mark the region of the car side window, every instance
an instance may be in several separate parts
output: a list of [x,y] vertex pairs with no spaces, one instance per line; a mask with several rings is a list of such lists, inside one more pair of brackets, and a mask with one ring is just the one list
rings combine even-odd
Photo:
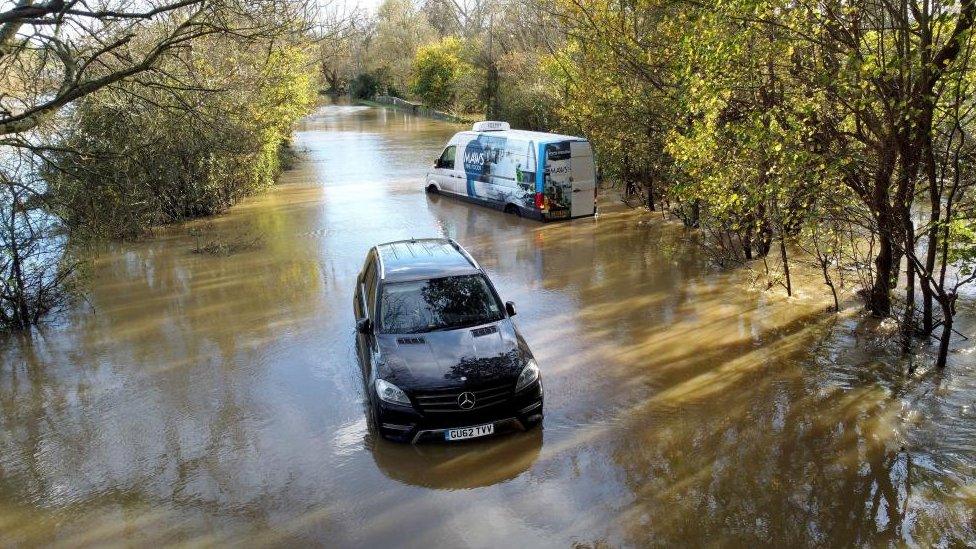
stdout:
[[375,260],[371,260],[365,276],[365,289],[366,293],[365,314],[367,317],[372,318],[375,307],[376,288],[377,284],[376,267],[375,269],[376,264]]
[[443,152],[437,163],[438,168],[454,170],[456,153],[456,145],[449,145]]
[[365,295],[359,297],[366,300],[362,304],[364,317],[370,318],[372,316],[370,309],[371,296],[375,294],[376,277],[375,268],[375,263],[371,258],[366,266],[363,277],[363,287]]

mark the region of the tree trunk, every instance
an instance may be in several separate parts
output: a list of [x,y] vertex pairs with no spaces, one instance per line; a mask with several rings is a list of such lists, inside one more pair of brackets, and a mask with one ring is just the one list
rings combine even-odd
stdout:
[[[929,189],[930,206],[929,227],[927,233],[927,245],[925,261],[925,269],[930,276],[935,273],[935,269],[939,242],[939,225],[941,209],[941,194],[934,174],[934,161],[930,161],[932,165],[927,176]],[[932,290],[924,283],[922,287],[923,299],[923,315],[922,330],[925,337],[929,336],[934,330],[933,318],[934,298]]]
[[915,273],[913,268],[910,267],[906,269],[907,282],[906,280],[906,301],[904,314],[902,322],[902,352],[907,353],[910,349],[910,344],[914,329],[915,299]]
[[647,188],[646,190],[647,206],[650,211],[656,211],[655,201],[654,194],[654,190],[653,175],[649,173],[645,174],[646,178],[646,182]]
[[792,292],[791,277],[789,268],[788,257],[785,242],[785,237],[781,232],[779,236],[779,242],[786,284],[788,296],[792,296]]
[[623,175],[625,190],[624,194],[625,198],[629,198],[632,194],[633,189],[633,185],[631,175],[631,168],[629,154],[625,152],[624,157]]
[[891,237],[890,232],[882,231],[879,235],[879,250],[875,262],[875,279],[871,290],[869,307],[873,315],[877,317],[888,317],[891,312],[890,285],[893,259]]
[[922,335],[926,337],[932,334],[934,328],[933,311],[934,301],[932,291],[928,283],[924,278],[920,286],[923,300],[922,321]]
[[898,157],[897,143],[888,142],[881,150],[871,192],[870,205],[876,221],[879,244],[878,253],[875,259],[875,276],[870,294],[869,307],[874,317],[888,317],[891,313],[890,287],[893,271],[897,273],[897,267],[894,263],[894,244],[896,221],[890,202],[890,192],[891,180]]
[[26,284],[23,276],[21,252],[18,241],[17,226],[18,196],[13,193],[9,223],[10,241],[10,252],[12,268],[13,314],[12,318],[14,327],[18,329],[25,329],[29,327],[30,312],[26,298]]
[[751,222],[746,225],[744,236],[741,239],[745,260],[753,260],[752,245],[753,234],[754,230],[753,225]]
[[943,303],[943,313],[944,317],[942,327],[942,331],[936,365],[937,368],[942,369],[946,367],[950,341],[952,333],[953,320],[953,316],[951,312],[951,305],[948,307]]

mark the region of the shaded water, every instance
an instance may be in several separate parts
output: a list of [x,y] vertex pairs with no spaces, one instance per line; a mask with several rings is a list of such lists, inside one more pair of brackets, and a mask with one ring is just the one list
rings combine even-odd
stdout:
[[[421,177],[455,127],[373,108],[332,106],[307,119],[295,136],[307,159],[274,190],[212,220],[163,230],[151,240],[119,246],[99,257],[89,303],[29,339],[8,339],[0,345],[0,545],[19,542],[65,545],[189,543],[488,546],[500,540],[519,546],[706,544],[947,544],[976,541],[976,362],[972,342],[960,342],[946,374],[928,373],[906,382],[902,364],[876,344],[855,318],[826,315],[823,289],[811,280],[797,299],[751,289],[749,272],[712,270],[686,231],[604,199],[599,218],[544,225],[423,193]],[[459,445],[404,446],[373,439],[367,431],[354,340],[351,296],[366,249],[379,241],[437,235],[456,237],[486,267],[504,298],[519,303],[518,323],[544,371],[547,410],[543,430]],[[258,242],[232,255],[193,254],[199,240]],[[967,303],[959,329],[972,334],[973,306]]]

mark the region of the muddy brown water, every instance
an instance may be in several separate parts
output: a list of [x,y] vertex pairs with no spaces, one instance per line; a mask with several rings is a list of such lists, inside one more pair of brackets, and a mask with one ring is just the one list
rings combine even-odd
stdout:
[[[114,246],[96,260],[90,301],[28,338],[0,341],[0,545],[203,544],[369,546],[753,545],[952,545],[976,542],[976,355],[971,341],[956,344],[948,371],[904,378],[904,363],[884,349],[856,315],[825,315],[826,291],[812,279],[795,299],[754,289],[749,271],[713,269],[685,230],[605,197],[599,218],[545,225],[424,193],[421,177],[456,126],[381,109],[329,105],[307,119],[295,134],[305,159],[275,189],[216,218],[162,230],[150,240]],[[375,440],[366,429],[361,375],[356,361],[351,300],[355,277],[368,247],[382,240],[439,235],[455,237],[485,265],[503,297],[519,304],[517,321],[543,368],[547,406],[544,429],[472,443],[412,447]],[[228,256],[192,253],[198,241],[257,242]],[[959,330],[972,334],[973,306],[965,302]]]

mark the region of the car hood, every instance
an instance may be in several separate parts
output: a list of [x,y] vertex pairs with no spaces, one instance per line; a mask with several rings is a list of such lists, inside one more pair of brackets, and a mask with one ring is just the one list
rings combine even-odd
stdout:
[[379,356],[378,377],[389,381],[406,390],[418,389],[429,390],[469,387],[495,382],[510,380],[514,381],[530,355],[510,320],[506,319],[495,323],[455,330],[403,335],[381,334],[377,336]]

